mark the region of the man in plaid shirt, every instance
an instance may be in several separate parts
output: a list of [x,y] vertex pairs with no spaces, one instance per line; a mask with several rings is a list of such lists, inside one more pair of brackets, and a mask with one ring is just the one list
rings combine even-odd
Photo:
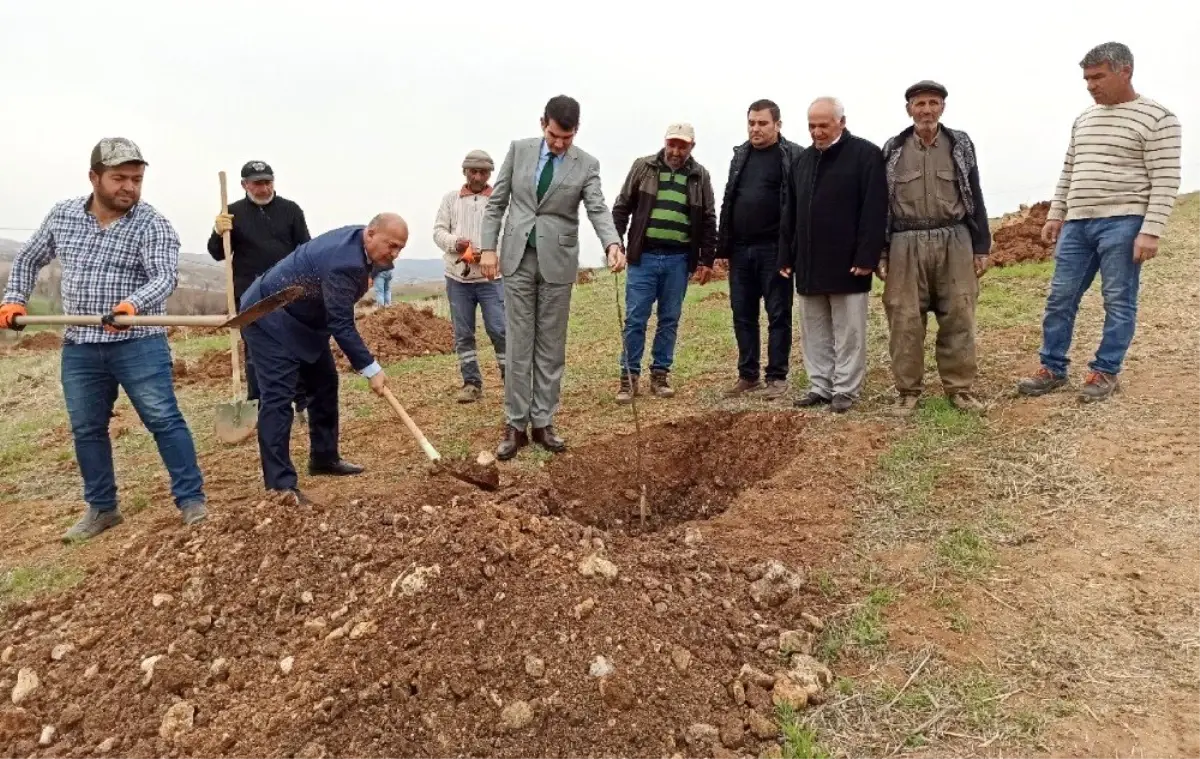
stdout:
[[118,315],[164,315],[166,299],[176,288],[180,242],[170,222],[140,198],[146,164],[138,147],[125,138],[104,138],[93,148],[89,175],[93,194],[57,203],[14,260],[0,310],[0,328],[18,329],[12,318],[24,315],[40,269],[57,257],[62,265],[62,302],[65,315],[105,315],[105,326],[69,326],[63,333],[61,379],[88,510],[62,538],[67,541],[88,539],[121,522],[108,427],[119,388],[123,388],[144,424],[153,435],[171,479],[171,491],[185,525],[197,524],[206,518],[206,500],[192,436],[179,409],[172,382],[172,362],[164,327],[117,327],[111,318]]

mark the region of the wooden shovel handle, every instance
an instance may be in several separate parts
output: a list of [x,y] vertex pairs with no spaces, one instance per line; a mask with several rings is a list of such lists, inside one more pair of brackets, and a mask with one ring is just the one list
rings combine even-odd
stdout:
[[441,457],[434,447],[430,444],[421,431],[389,389],[385,386],[381,393],[402,420],[410,432],[421,446],[425,454],[433,461],[438,461]]
[[[232,263],[231,232],[225,230],[222,234],[226,288],[227,311],[231,318],[237,315],[237,307],[234,291],[234,279]],[[241,380],[239,348],[239,330],[231,327],[230,331],[231,351],[231,372],[233,388],[233,397],[239,400],[241,393]],[[227,179],[225,171],[219,171],[221,214],[228,214]]]

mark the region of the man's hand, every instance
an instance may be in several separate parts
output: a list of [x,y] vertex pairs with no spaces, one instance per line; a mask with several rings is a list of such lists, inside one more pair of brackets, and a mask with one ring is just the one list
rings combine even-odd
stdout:
[[1158,252],[1159,238],[1155,236],[1142,233],[1137,236],[1134,243],[1133,259],[1135,263],[1142,263],[1148,261],[1156,256]]
[[136,309],[130,302],[123,301],[114,307],[110,313],[102,317],[102,322],[106,331],[114,334],[128,330],[130,326],[121,326],[116,324],[113,320],[115,316],[132,316],[136,315]]
[[626,261],[625,255],[621,246],[617,242],[609,245],[606,252],[608,265],[611,272],[618,273],[625,269]]
[[849,272],[854,276],[869,276],[872,274],[872,270],[868,268],[862,267],[852,267]]
[[219,235],[221,235],[232,230],[233,220],[233,215],[228,213],[217,214],[214,226],[214,231]]
[[385,372],[381,370],[369,379],[369,386],[372,391],[378,395],[382,396],[383,392],[386,387],[386,377]]
[[480,267],[482,275],[489,280],[493,280],[497,277],[498,271],[498,257],[495,250],[483,250],[480,255]]
[[881,281],[886,281],[888,269],[888,263],[887,259],[881,259],[877,265],[875,272],[876,276],[878,276]]
[[1057,243],[1063,224],[1062,220],[1048,220],[1044,225],[1041,232],[1041,238],[1044,243],[1052,245]]
[[791,267],[785,267],[779,270],[779,275],[784,278],[790,278],[792,274],[793,270]]
[[459,254],[463,253],[467,250],[470,245],[470,240],[463,238],[457,238],[455,245],[455,252]]
[[975,274],[977,278],[982,277],[985,272],[990,268],[990,256],[986,255],[975,255],[973,259]]
[[693,281],[697,284],[702,286],[711,281],[713,272],[711,267],[703,265],[698,265],[693,277]]
[[0,328],[18,331],[23,330],[25,326],[19,326],[14,323],[14,317],[27,315],[27,311],[24,305],[16,303],[6,303],[0,306]]

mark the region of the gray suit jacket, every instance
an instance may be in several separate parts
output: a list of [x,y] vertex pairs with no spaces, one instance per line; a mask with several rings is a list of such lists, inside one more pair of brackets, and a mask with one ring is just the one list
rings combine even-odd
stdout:
[[[541,202],[537,201],[535,175],[542,141],[541,137],[512,141],[495,180],[482,225],[481,250],[498,250],[501,273],[507,278],[516,271],[524,254],[530,230],[536,227],[537,250],[539,273],[548,282],[558,284],[575,283],[579,267],[579,205],[583,204],[595,232],[605,248],[621,241],[602,191],[598,160],[578,147],[569,148]],[[503,221],[504,233],[502,244],[497,246]]]

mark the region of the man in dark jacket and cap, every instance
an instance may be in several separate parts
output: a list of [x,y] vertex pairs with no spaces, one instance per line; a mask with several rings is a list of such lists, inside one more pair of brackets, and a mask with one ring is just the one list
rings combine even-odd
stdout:
[[780,249],[779,274],[794,278],[801,314],[803,358],[810,385],[807,393],[794,403],[800,408],[827,404],[838,413],[848,411],[859,396],[866,377],[868,294],[886,237],[887,190],[882,153],[877,145],[852,134],[845,127],[844,107],[836,98],[822,97],[813,102],[808,111],[808,125],[813,144],[798,155],[791,172],[793,205],[781,223],[791,246]]
[[924,79],[906,90],[906,111],[915,123],[885,143],[883,149],[888,187],[888,246],[876,270],[885,283],[883,299],[889,325],[891,365],[898,395],[897,411],[904,415],[916,410],[923,389],[925,332],[928,312],[932,311],[937,319],[936,361],[947,401],[960,410],[980,410],[983,406],[971,391],[976,376],[975,311],[979,288],[977,279],[987,270],[991,239],[974,146],[967,133],[940,125],[948,90],[941,84]]

